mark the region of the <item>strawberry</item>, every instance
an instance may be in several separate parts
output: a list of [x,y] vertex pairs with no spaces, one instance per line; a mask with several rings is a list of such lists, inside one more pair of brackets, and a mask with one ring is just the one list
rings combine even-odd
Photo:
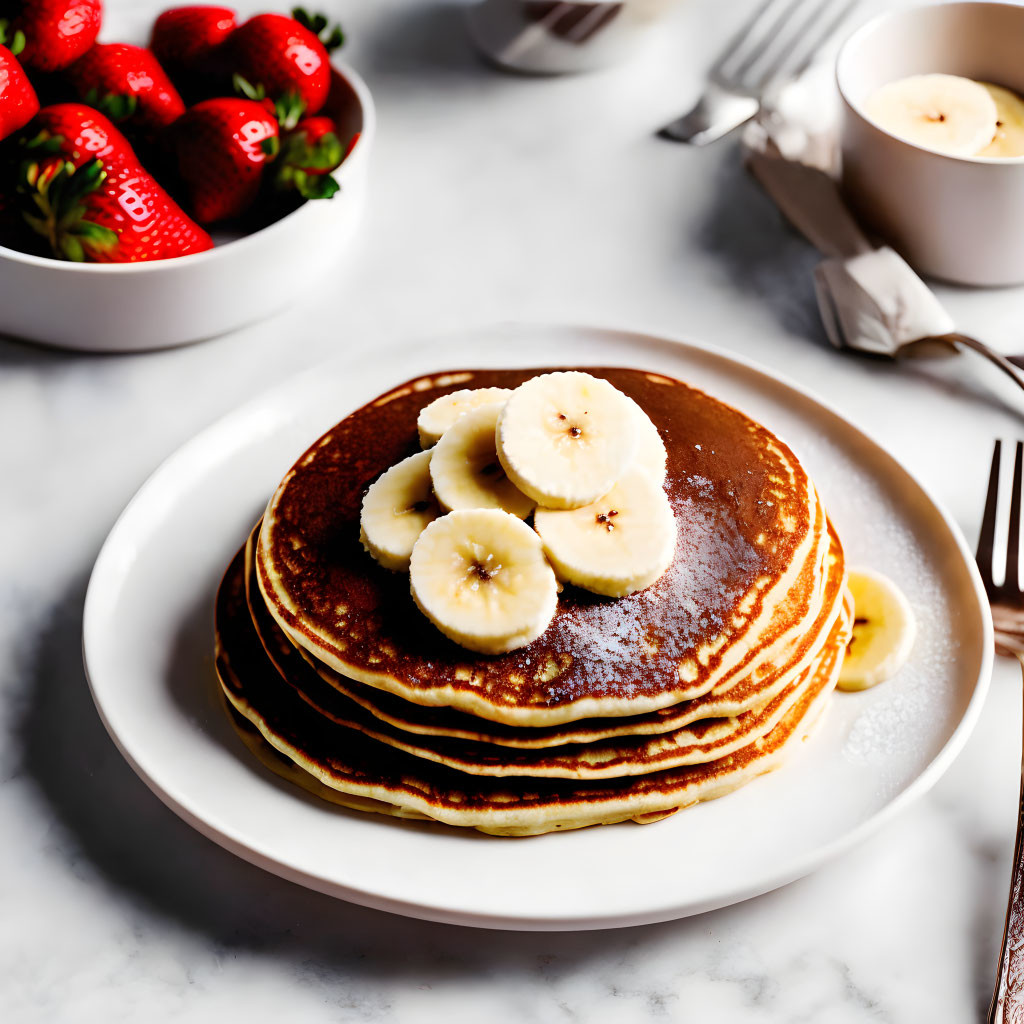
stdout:
[[82,104],[68,103],[43,108],[35,122],[39,133],[22,143],[24,159],[20,172],[19,191],[31,200],[31,208],[23,213],[29,225],[48,240],[55,256],[69,260],[109,263],[138,262],[170,258],[210,249],[213,243],[208,234],[185,215],[166,192],[139,163],[131,146],[117,128],[102,114]]
[[210,6],[188,6],[169,9],[159,15],[154,24],[149,46],[162,65],[171,73],[205,71],[209,68],[220,48],[236,27],[236,13],[231,8]]
[[189,197],[189,206],[197,220],[204,224],[236,218],[251,208],[259,190],[265,165],[277,153],[279,129],[269,101],[259,102],[243,98],[218,98],[200,102],[189,109],[176,125],[174,131],[179,173]]
[[297,8],[292,18],[277,14],[256,15],[233,32],[228,41],[227,48],[232,71],[256,87],[262,87],[270,98],[276,101],[291,97],[302,103],[305,114],[315,115],[326,102],[331,82],[329,51],[341,45],[344,38],[339,27],[326,34],[327,20],[321,16],[312,17]]
[[185,110],[183,101],[153,53],[145,48],[127,44],[97,44],[67,69],[66,75],[80,98],[118,122],[129,120],[143,132],[154,135],[181,116]]
[[31,71],[50,72],[64,69],[90,49],[97,38],[102,18],[102,0],[9,0],[4,4],[0,4],[4,11],[12,11],[11,28],[22,32],[27,40],[21,62]]
[[[10,50],[5,45],[0,45],[0,141],[22,127],[35,115],[39,108],[38,98],[21,65],[16,56],[24,46],[24,36],[20,33],[15,33]],[[0,43],[5,39],[0,33]]]
[[330,174],[343,160],[345,151],[339,139],[334,121],[326,116],[304,118],[286,135],[275,167],[274,186],[280,190],[295,190],[305,199],[331,198],[338,190],[340,186]]

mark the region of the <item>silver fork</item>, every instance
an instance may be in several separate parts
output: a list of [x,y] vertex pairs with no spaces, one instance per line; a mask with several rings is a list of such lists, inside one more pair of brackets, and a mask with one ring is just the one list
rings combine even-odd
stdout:
[[[1021,588],[1018,570],[1024,473],[1024,443],[1017,441],[1012,484],[1005,563],[1004,582],[996,585],[993,573],[995,527],[998,501],[1001,442],[997,440],[994,447],[984,514],[976,555],[978,567],[991,607],[998,653],[1016,656],[1024,668],[1024,592]],[[988,1020],[990,1024],[1024,1021],[1024,841],[1024,764],[1022,764],[1022,786],[1008,905],[999,959],[999,968]]]
[[834,34],[861,0],[765,0],[731,40],[709,70],[704,91],[695,107],[659,132],[662,137],[702,146],[721,138],[753,117],[766,97],[785,80],[796,78],[808,68],[819,48]]

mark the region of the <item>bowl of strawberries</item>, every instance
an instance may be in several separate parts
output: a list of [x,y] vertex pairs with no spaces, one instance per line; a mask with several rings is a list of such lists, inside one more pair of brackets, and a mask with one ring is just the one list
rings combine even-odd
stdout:
[[355,231],[366,187],[368,156],[374,133],[374,105],[362,78],[330,55],[343,40],[341,30],[303,11],[259,14],[243,21],[227,6],[171,7],[155,20],[147,46],[105,40],[102,0],[0,0],[0,333],[62,347],[99,351],[134,351],[174,346],[213,337],[275,313],[330,270]]

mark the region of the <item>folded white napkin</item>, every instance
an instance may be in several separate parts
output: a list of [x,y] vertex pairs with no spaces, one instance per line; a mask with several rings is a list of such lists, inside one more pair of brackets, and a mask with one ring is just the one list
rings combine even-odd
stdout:
[[747,129],[744,136],[747,165],[783,213],[804,236],[827,257],[815,270],[816,294],[825,329],[833,345],[893,356],[904,346],[920,339],[948,334],[954,330],[953,321],[923,281],[897,253],[889,247],[876,247],[861,229],[843,201],[837,184],[838,158],[834,111],[824,106],[832,92],[805,86],[782,92],[770,111],[763,112]]
[[924,338],[942,336],[954,332],[955,326],[952,319],[925,284],[899,255],[888,246],[845,259],[833,258],[824,261],[815,269],[815,286],[819,308],[828,337],[835,347],[852,347],[877,354],[895,356],[901,347]]

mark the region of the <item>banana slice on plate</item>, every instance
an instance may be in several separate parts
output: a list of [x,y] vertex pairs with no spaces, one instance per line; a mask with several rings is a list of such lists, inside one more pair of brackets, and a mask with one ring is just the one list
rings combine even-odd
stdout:
[[634,466],[629,469],[607,494],[596,502],[580,508],[568,510],[536,509],[534,523],[549,559],[561,579],[598,594],[618,598],[646,588],[664,574],[673,559],[676,535],[674,516],[666,494],[644,470]]
[[997,111],[997,124],[995,136],[990,144],[976,154],[977,156],[995,158],[1010,158],[1024,156],[1024,101],[1020,96],[1008,89],[989,83],[980,83],[994,99]]
[[636,448],[633,459],[634,464],[646,471],[658,486],[663,486],[667,473],[667,453],[665,445],[657,428],[640,405],[627,396],[623,396],[634,410],[634,427],[636,435]]
[[363,499],[360,520],[361,541],[368,552],[385,568],[398,571],[407,571],[413,546],[423,529],[441,514],[433,494],[429,468],[431,451],[417,453],[392,466],[371,485]]
[[912,650],[916,634],[916,624],[909,602],[893,581],[882,574],[871,570],[850,571],[848,585],[854,604],[855,619],[852,634],[839,676],[838,688],[850,691],[867,689],[894,676],[906,662]]
[[411,592],[418,607],[439,630],[461,646],[485,654],[499,654],[525,646],[544,632],[554,615],[557,603],[557,582],[536,532],[515,516],[496,509],[456,510],[430,523],[414,545],[410,565]]
[[504,402],[511,393],[510,389],[495,387],[474,389],[462,389],[436,399],[421,410],[417,420],[417,426],[421,447],[425,449],[437,443],[448,428],[452,426],[464,413],[483,406]]
[[544,507],[564,509],[586,506],[608,492],[628,466],[636,447],[635,413],[626,397],[606,381],[576,370],[538,375],[516,388],[500,411],[497,424],[497,454],[509,478],[518,488]]
[[496,425],[501,406],[492,403],[464,413],[444,434],[432,450],[433,456],[430,462],[430,475],[438,502],[446,510],[482,508],[499,508],[524,520],[536,505],[533,499],[522,493],[508,477],[497,455],[495,443]]
[[870,95],[865,104],[865,114],[882,129],[908,142],[936,152],[958,156],[974,156],[991,143],[996,135],[998,117],[996,103],[989,91],[982,85],[969,79],[947,74],[927,74],[908,77],[884,85]]

